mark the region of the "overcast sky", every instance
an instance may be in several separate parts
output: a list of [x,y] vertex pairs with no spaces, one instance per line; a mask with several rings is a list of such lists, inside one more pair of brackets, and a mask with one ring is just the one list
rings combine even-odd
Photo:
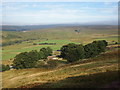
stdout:
[[3,14],[2,20],[3,18],[3,24],[20,25],[25,25],[42,24],[52,24],[69,23],[81,23],[98,22],[107,22],[111,21],[115,22],[116,21],[117,23],[118,17],[118,3],[116,2],[4,2],[2,5],[2,9],[3,11],[2,16]]

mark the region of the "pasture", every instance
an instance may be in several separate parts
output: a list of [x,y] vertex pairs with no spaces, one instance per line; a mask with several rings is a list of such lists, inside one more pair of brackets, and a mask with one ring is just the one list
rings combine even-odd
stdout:
[[[50,47],[54,50],[58,50],[62,46],[69,43],[80,43],[84,45],[91,42],[95,40],[106,40],[110,43],[118,42],[118,31],[117,27],[114,27],[110,26],[109,28],[105,26],[104,25],[104,29],[99,27],[99,26],[86,27],[82,26],[78,26],[74,27],[65,27],[51,28],[47,29],[33,30],[24,32],[22,31],[3,31],[2,36],[3,38],[2,43],[17,40],[28,40],[21,43],[15,43],[17,44],[2,47],[2,60],[6,60],[13,59],[15,55],[21,52],[23,52],[33,50],[38,50],[43,47]],[[56,43],[56,45],[33,45],[33,43]],[[80,33],[75,32],[76,29],[79,29],[80,31]]]

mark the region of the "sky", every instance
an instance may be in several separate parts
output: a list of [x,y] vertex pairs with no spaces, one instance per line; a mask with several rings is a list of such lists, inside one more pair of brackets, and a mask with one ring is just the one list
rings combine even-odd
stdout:
[[61,24],[78,23],[84,23],[107,22],[117,22],[118,18],[118,2],[3,2],[2,5],[2,24],[5,25],[37,25],[54,24]]

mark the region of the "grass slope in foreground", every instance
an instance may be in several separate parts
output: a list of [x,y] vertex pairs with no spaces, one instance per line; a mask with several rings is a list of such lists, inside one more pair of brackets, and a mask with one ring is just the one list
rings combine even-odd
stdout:
[[49,69],[41,68],[26,69],[18,70],[14,70],[6,71],[2,73],[3,77],[3,81],[2,79],[3,84],[3,88],[62,88],[66,87],[70,88],[74,87],[75,88],[80,87],[80,88],[99,87],[104,87],[108,86],[113,82],[117,82],[119,78],[118,73],[119,70],[118,65],[118,50],[114,50],[102,54],[97,57],[90,59],[80,61],[70,64],[65,65],[61,67]]

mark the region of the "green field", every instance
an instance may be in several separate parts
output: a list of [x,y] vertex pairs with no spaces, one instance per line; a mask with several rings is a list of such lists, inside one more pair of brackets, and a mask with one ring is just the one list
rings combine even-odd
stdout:
[[[46,29],[34,30],[25,32],[19,31],[3,31],[2,34],[3,39],[2,41],[3,43],[16,40],[29,40],[27,41],[23,41],[22,43],[6,46],[5,45],[2,49],[2,60],[8,60],[14,58],[15,55],[21,52],[23,52],[33,50],[40,50],[40,48],[45,47],[50,47],[54,50],[57,50],[61,48],[61,46],[62,46],[69,43],[80,43],[84,45],[88,43],[90,43],[95,40],[106,40],[110,43],[114,43],[111,41],[118,42],[118,30],[116,26],[116,28],[112,28],[112,26],[109,28],[104,27],[104,29],[101,29],[96,26],[92,27],[93,28],[86,27],[80,26],[82,27],[66,27],[52,28]],[[33,45],[33,43],[56,43],[56,45]],[[73,31],[77,29],[80,29],[80,33],[75,33],[77,32]],[[99,29],[96,29],[97,28]]]
[[[47,41],[43,41],[38,43],[56,43],[56,45],[35,45],[24,43],[16,45],[8,46],[6,46],[2,52],[3,56],[2,54],[2,59],[5,60],[12,58],[18,53],[23,52],[34,50],[40,50],[40,48],[47,47],[49,47],[53,49],[54,50],[59,50],[61,47],[62,46],[69,43],[75,43],[77,42],[73,42],[68,40],[51,40]],[[14,48],[11,48],[12,47]]]
[[45,41],[42,41],[37,43],[56,43],[58,45],[62,45],[70,43],[76,43],[77,45],[77,42],[73,42],[68,40],[49,40]]

